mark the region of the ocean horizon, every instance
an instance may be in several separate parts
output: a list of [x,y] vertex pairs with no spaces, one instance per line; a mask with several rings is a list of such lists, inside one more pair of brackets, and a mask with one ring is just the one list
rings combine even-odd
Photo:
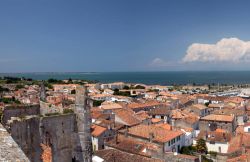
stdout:
[[250,83],[250,71],[157,71],[153,72],[35,72],[13,73],[0,73],[0,76],[20,77],[31,78],[35,80],[46,80],[51,78],[58,79],[62,80],[71,78],[71,79],[94,80],[98,81],[102,83],[118,82],[135,83],[140,83],[152,85],[153,84],[167,85],[180,84],[214,84],[245,84]]

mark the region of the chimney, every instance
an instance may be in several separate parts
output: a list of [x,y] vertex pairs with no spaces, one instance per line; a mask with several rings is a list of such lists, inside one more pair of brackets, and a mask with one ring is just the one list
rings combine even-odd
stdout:
[[119,143],[118,140],[118,134],[116,134],[115,139],[115,143],[118,144]]
[[150,134],[149,132],[149,142],[153,142],[152,141],[154,137],[154,135],[152,131]]
[[44,102],[46,102],[46,90],[44,81],[43,80],[41,84],[40,95],[40,100]]
[[226,142],[226,135],[227,134],[223,133],[223,137]]
[[126,126],[125,133],[124,132],[125,137],[128,137],[128,126]]
[[244,143],[242,143],[242,154],[245,154],[246,152]]

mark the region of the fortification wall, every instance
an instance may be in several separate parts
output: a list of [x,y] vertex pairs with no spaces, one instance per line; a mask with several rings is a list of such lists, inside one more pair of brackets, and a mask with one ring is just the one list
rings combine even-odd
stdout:
[[11,106],[6,106],[3,111],[2,122],[3,125],[6,125],[7,121],[11,119],[11,117],[22,117],[28,115],[39,115],[40,113],[40,106],[38,105],[19,105],[13,106],[13,105]]
[[[45,117],[41,120],[43,129],[41,134],[43,142],[44,143],[50,142],[50,143],[52,150],[52,160],[56,162],[65,162],[72,161],[73,148],[74,146],[73,144],[72,146],[73,140],[78,140],[74,138],[76,122],[75,124],[75,115],[73,114],[68,114],[66,115],[65,115]],[[46,138],[48,139],[49,137],[49,141],[46,142]]]
[[29,162],[29,160],[17,144],[6,130],[2,125],[1,123],[0,125],[0,157],[1,161],[9,162],[16,161],[25,162]]
[[20,147],[26,155],[30,160],[30,161],[34,161],[38,162],[41,161],[40,158],[41,150],[40,146],[41,140],[39,132],[39,124],[40,120],[39,117],[33,117],[35,118],[25,119],[20,121],[14,120],[10,123],[9,127],[9,131],[12,137]]
[[45,117],[33,117],[29,119],[15,120],[12,121],[9,126],[9,130],[13,138],[23,151],[30,160],[30,161],[34,161],[38,162],[41,161],[41,157],[43,152],[41,148],[41,143],[51,147],[52,153],[52,158],[53,162],[65,162],[72,161],[73,153],[75,149],[73,143],[77,143],[79,139],[74,135],[76,135],[75,131],[76,123],[74,114],[66,114],[64,115],[53,116]]
[[40,114],[43,115],[53,113],[61,113],[63,112],[63,108],[58,106],[57,107],[45,102],[41,101],[40,102],[40,108],[41,106],[40,110]]

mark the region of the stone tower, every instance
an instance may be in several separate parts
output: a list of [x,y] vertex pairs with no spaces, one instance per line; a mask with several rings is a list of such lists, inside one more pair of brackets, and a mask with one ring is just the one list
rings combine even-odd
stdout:
[[40,98],[41,101],[46,102],[46,91],[44,83],[44,80],[41,84]]
[[91,131],[91,115],[90,110],[92,102],[88,97],[87,90],[88,89],[84,86],[77,86],[76,91],[76,102],[75,109],[74,111],[76,115],[77,127],[78,134],[79,140],[80,141],[77,146],[77,150],[76,148],[77,154],[76,161],[91,162],[92,162],[92,150]]

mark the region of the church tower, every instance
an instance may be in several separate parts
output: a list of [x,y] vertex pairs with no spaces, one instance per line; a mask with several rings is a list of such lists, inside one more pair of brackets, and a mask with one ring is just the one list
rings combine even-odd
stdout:
[[91,162],[92,162],[92,149],[91,130],[91,114],[90,110],[92,103],[91,99],[89,97],[88,99],[87,88],[84,86],[77,86],[76,91],[76,102],[75,109],[74,111],[76,115],[77,127],[78,135],[80,142],[78,143],[77,150],[78,157],[82,157],[84,159],[76,159],[76,161]]
[[46,102],[46,91],[44,83],[44,81],[42,81],[41,85],[40,96],[40,100],[44,102]]

